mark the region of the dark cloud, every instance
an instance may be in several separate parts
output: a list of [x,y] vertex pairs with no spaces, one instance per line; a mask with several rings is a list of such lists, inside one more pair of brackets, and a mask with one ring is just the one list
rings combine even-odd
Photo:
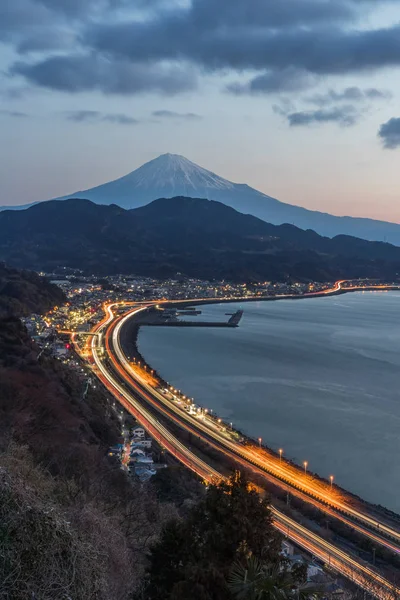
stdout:
[[39,5],[32,0],[16,0],[4,1],[0,2],[0,40],[5,41],[13,40],[15,36],[30,30],[36,26],[41,25],[51,24],[51,16],[47,10],[43,5]]
[[237,27],[242,28],[249,25],[258,27],[263,26],[270,28],[309,25],[322,22],[347,21],[355,16],[354,6],[345,0],[328,1],[322,0],[283,0],[279,2],[275,0],[218,0],[218,11],[214,0],[193,0],[192,9],[187,12],[186,20],[191,24],[204,25],[208,27]]
[[133,125],[138,123],[140,122],[136,119],[127,115],[123,114],[107,114],[103,116],[103,121],[107,121],[113,123],[124,125]]
[[139,121],[136,119],[127,115],[118,113],[117,114],[111,113],[104,114],[98,111],[88,110],[69,111],[66,116],[67,120],[73,121],[79,123],[86,122],[90,123],[107,122],[119,124],[124,125],[130,125],[137,124]]
[[152,113],[152,116],[160,118],[174,119],[193,120],[198,120],[202,119],[202,116],[195,113],[190,112],[186,113],[181,113],[173,111],[167,110],[157,110]]
[[387,100],[392,98],[393,94],[390,92],[386,90],[381,90],[374,88],[369,88],[365,90],[364,91],[364,95],[370,100],[378,100],[385,99]]
[[136,94],[150,91],[171,95],[195,88],[196,78],[192,68],[181,66],[168,66],[161,64],[153,64],[149,65],[124,61],[113,62],[103,57],[93,54],[80,56],[54,56],[37,63],[20,62],[14,65],[12,73],[22,75],[28,79],[31,83],[56,90],[72,92],[90,91],[97,90],[111,94]]
[[91,0],[33,0],[35,4],[40,5],[40,4],[45,6],[52,11],[59,11],[70,16],[82,15],[98,7],[105,9],[110,3],[105,1]]
[[362,90],[359,87],[353,86],[338,92],[339,91],[330,90],[323,94],[316,94],[304,100],[321,107],[342,101],[347,102],[359,102],[369,100],[373,100],[390,99],[392,96],[390,92],[374,88],[370,88]]
[[308,126],[313,124],[336,123],[342,126],[349,126],[354,125],[357,121],[358,115],[355,107],[348,105],[350,106],[336,107],[328,110],[304,111],[291,113],[286,115],[290,126],[292,127],[297,126]]
[[119,7],[129,6],[130,0],[0,0],[0,41],[15,44],[18,52],[22,52],[62,48],[69,39],[71,49],[76,47],[76,34],[85,23],[96,19],[108,21]]
[[317,27],[297,27],[273,28],[270,24],[263,27],[261,21],[250,26],[225,27],[212,27],[215,15],[209,15],[209,20],[193,20],[193,11],[182,11],[166,18],[160,18],[146,22],[124,22],[116,24],[90,26],[83,35],[84,42],[100,51],[132,60],[188,60],[211,70],[231,68],[239,70],[246,69],[277,71],[290,68],[307,71],[316,74],[340,74],[400,64],[400,24],[386,29],[364,30],[341,29],[337,26],[321,24]]
[[288,98],[281,98],[280,100],[280,104],[276,104],[272,105],[272,109],[274,113],[279,115],[282,116],[287,117],[288,114],[296,111],[295,104]]
[[378,134],[383,143],[384,148],[389,149],[395,149],[400,147],[400,118],[391,118],[390,120],[380,126]]
[[37,52],[67,49],[74,43],[75,37],[71,31],[65,30],[59,30],[49,31],[45,29],[38,28],[33,34],[25,36],[18,43],[16,47],[18,54],[25,54],[31,52]]
[[[236,82],[227,89],[232,93],[265,94],[279,92],[294,92],[308,88],[321,76],[352,73],[400,65],[400,24],[386,28],[356,29],[357,19],[363,17],[367,8],[372,9],[377,3],[369,0],[217,0],[193,0],[190,4],[162,0],[67,0],[0,0],[0,39],[12,40],[19,53],[41,52],[44,57],[17,63],[10,70],[10,74],[24,76],[30,83],[57,90],[74,92],[96,90],[106,93],[133,94],[147,91],[165,94],[178,93],[195,87],[195,72],[253,72],[252,79],[246,83]],[[358,101],[357,98],[333,98],[329,101]],[[118,18],[120,7],[125,8],[124,18]],[[63,49],[63,54],[54,55],[54,49]]]
[[93,121],[98,119],[100,115],[101,114],[97,111],[87,110],[80,110],[76,111],[68,112],[67,116],[67,120],[68,120],[76,122]]
[[303,90],[315,85],[315,77],[306,71],[288,67],[289,68],[278,71],[273,71],[265,72],[253,78],[248,82],[244,83],[237,82],[230,84],[226,88],[228,92],[238,95],[247,94],[269,94],[279,92],[291,92]]
[[10,117],[19,118],[25,118],[29,116],[27,113],[18,111],[10,110],[0,110],[0,115],[5,115]]

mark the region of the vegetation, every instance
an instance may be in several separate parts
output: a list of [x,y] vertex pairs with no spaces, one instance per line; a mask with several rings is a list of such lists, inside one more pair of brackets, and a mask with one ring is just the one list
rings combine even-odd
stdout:
[[395,279],[400,269],[400,248],[382,242],[371,242],[348,236],[338,236],[332,239],[321,236],[310,230],[305,231],[291,225],[274,226],[250,215],[242,214],[221,203],[200,199],[182,197],[157,200],[146,206],[132,210],[125,210],[117,206],[96,205],[86,200],[51,201],[35,205],[23,211],[4,211],[0,213],[0,258],[17,267],[40,269],[53,272],[60,268],[81,269],[86,273],[99,275],[123,273],[160,277],[181,275],[206,279],[223,279],[242,282],[271,281],[328,281],[363,277],[389,279]]
[[238,600],[303,600],[319,597],[320,590],[317,586],[306,583],[306,574],[299,569],[294,569],[290,572],[283,566],[281,562],[269,563],[263,563],[253,556],[249,556],[244,563],[237,563],[233,568],[229,576],[228,585],[234,597]]
[[71,598],[75,600],[129,600],[142,578],[149,544],[155,540],[164,521],[177,512],[170,504],[159,504],[154,493],[131,481],[107,456],[107,447],[120,439],[120,424],[112,409],[112,403],[103,390],[90,388],[84,399],[85,380],[56,360],[43,354],[38,361],[38,351],[18,319],[10,317],[1,321],[0,340],[0,598],[7,600],[55,600]]
[[258,492],[251,487],[243,474],[236,473],[229,481],[210,486],[204,496],[189,512],[185,519],[172,521],[164,527],[159,541],[152,547],[148,572],[148,582],[144,597],[150,600],[181,600],[189,598],[193,600],[229,600],[235,597],[229,586],[230,574],[237,563],[243,564],[250,556],[268,563],[279,563],[280,537],[272,526],[268,501],[261,499]]
[[4,266],[6,265],[0,262],[0,317],[15,316],[23,316],[33,312],[41,313],[47,310],[55,305],[63,303],[66,299],[64,293],[56,286],[50,283],[44,278],[33,272],[25,271],[20,271]]

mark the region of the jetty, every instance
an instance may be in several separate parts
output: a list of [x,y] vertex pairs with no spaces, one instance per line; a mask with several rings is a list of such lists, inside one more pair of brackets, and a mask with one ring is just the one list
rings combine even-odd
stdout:
[[137,322],[142,326],[184,327],[198,327],[229,328],[235,328],[239,326],[243,314],[243,310],[239,310],[232,314],[231,315],[228,321],[216,321],[180,320],[178,317],[182,315],[195,315],[199,312],[182,310],[176,311],[170,309],[166,310],[157,309],[146,312]]

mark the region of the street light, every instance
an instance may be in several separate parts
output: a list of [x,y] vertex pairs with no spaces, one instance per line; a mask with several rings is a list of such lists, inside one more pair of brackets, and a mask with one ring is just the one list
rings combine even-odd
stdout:
[[262,439],[260,436],[258,439],[259,443],[259,447],[261,448]]
[[283,449],[279,449],[280,460],[280,464],[282,461],[282,457]]
[[329,478],[330,480],[330,485],[332,491],[333,485],[334,476],[332,475],[331,474]]
[[307,470],[308,462],[306,461],[304,461],[304,468],[305,474],[307,474]]

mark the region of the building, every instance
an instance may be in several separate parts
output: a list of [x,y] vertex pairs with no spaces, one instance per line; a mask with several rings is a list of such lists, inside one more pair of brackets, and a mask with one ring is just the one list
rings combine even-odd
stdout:
[[144,438],[145,436],[145,431],[142,427],[138,426],[132,429],[132,436],[135,438]]
[[152,476],[156,474],[156,471],[151,467],[146,466],[148,465],[143,465],[137,464],[134,469],[135,473],[135,474],[139,479],[141,482],[145,482],[149,480]]
[[145,456],[145,455],[144,451],[139,448],[135,447],[133,448],[131,448],[130,454],[131,458],[136,458],[140,456]]
[[150,449],[152,446],[152,441],[151,439],[133,438],[131,444],[133,449],[134,448],[146,448]]

